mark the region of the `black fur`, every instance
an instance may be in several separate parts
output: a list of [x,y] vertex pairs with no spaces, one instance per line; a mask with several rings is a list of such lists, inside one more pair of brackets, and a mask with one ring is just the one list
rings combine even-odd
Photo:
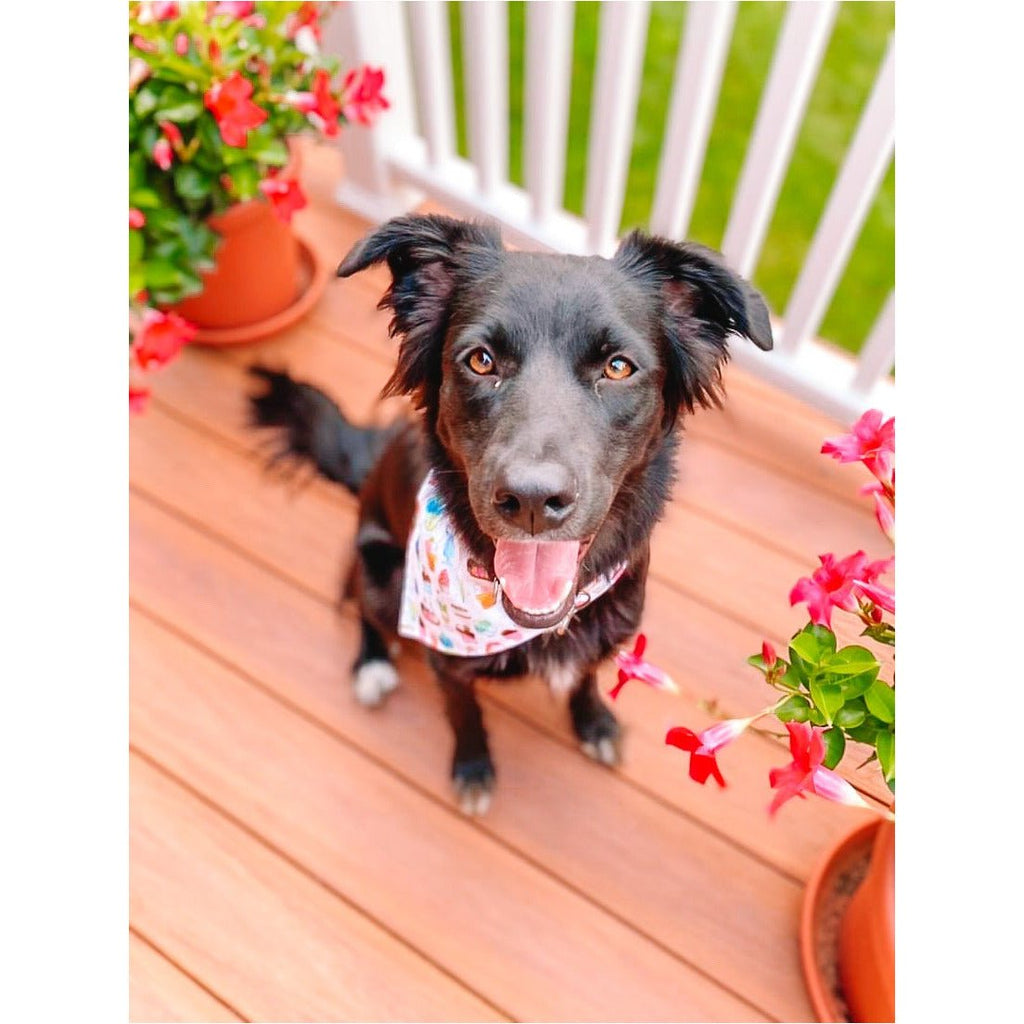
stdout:
[[[586,752],[609,764],[618,759],[619,726],[597,693],[595,668],[637,630],[643,606],[651,531],[663,512],[674,478],[678,413],[718,403],[729,334],[745,335],[766,350],[773,344],[767,310],[759,294],[709,249],[631,233],[612,259],[507,252],[492,228],[432,215],[394,218],[357,244],[338,268],[343,277],[386,259],[393,281],[379,304],[394,311],[389,331],[400,338],[398,360],[385,393],[411,395],[421,417],[360,435],[322,391],[257,368],[270,390],[252,399],[257,422],[286,429],[289,448],[360,495],[357,557],[348,590],[359,602],[364,633],[355,679],[368,664],[383,662],[397,624],[405,545],[411,527],[417,490],[428,468],[433,468],[447,508],[474,557],[491,568],[495,539],[589,540],[577,585],[625,561],[629,568],[612,590],[577,613],[563,633],[549,632],[509,651],[488,657],[460,657],[427,651],[443,691],[456,742],[451,775],[465,810],[483,811],[495,776],[474,684],[478,677],[514,677],[534,673],[568,687],[571,724]],[[626,359],[632,372],[620,380],[607,373],[613,359]],[[491,372],[474,370],[482,349],[491,361]]]

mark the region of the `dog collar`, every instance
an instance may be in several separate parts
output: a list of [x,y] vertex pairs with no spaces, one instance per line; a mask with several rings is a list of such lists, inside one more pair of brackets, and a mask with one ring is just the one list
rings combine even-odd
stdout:
[[565,630],[573,615],[608,591],[627,569],[625,561],[608,573],[600,575],[578,591],[572,608],[563,621],[544,629],[521,627],[508,615],[501,600],[500,585],[480,562],[472,557],[447,513],[431,471],[418,491],[416,513],[407,548],[398,634],[450,655],[479,656],[500,653],[545,633]]

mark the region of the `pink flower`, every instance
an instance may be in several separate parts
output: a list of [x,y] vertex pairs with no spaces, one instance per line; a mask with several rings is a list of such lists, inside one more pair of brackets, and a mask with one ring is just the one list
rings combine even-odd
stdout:
[[142,211],[135,208],[129,208],[129,224],[130,228],[137,229],[143,227],[147,221],[144,214]]
[[702,785],[712,776],[723,789],[727,785],[720,771],[715,755],[717,750],[731,742],[743,732],[758,715],[749,718],[727,720],[705,730],[698,735],[688,728],[682,727],[672,727],[666,735],[665,743],[690,753],[689,776]]
[[247,144],[247,132],[257,127],[267,119],[268,113],[250,100],[253,90],[253,84],[235,70],[224,82],[215,83],[205,94],[204,102],[216,120],[224,142],[228,145],[241,148]]
[[807,791],[833,801],[856,806],[868,806],[852,786],[836,773],[822,766],[825,751],[823,730],[808,723],[786,722],[786,727],[789,733],[792,762],[784,767],[771,769],[769,773],[771,788],[779,790],[768,809],[773,816],[785,802],[795,796],[803,797]]
[[138,49],[144,52],[151,53],[157,53],[159,48],[156,43],[149,40],[142,36],[136,34],[132,38],[132,44]]
[[848,434],[825,440],[820,452],[833,456],[843,463],[861,461],[880,481],[891,482],[895,455],[895,430],[894,417],[883,422],[881,410],[872,409],[863,414]]
[[145,411],[150,395],[149,389],[129,385],[129,409],[131,413],[141,413]]
[[151,74],[151,69],[148,63],[143,59],[139,57],[132,57],[129,62],[129,92],[135,89]]
[[838,562],[833,554],[819,555],[821,566],[810,576],[799,579],[790,592],[790,605],[803,601],[807,603],[811,620],[816,624],[830,626],[832,607],[838,607],[848,611],[855,611],[857,606],[852,591],[855,580],[864,578],[867,565],[867,556],[863,551],[859,551]]
[[777,661],[777,654],[773,646],[765,640],[762,645],[762,657],[764,664],[767,669],[774,667]]
[[874,497],[876,518],[880,528],[890,541],[895,542],[895,520],[892,508],[885,496],[885,489],[880,482],[872,482],[861,488],[861,493],[870,494]]
[[857,580],[855,584],[855,590],[881,609],[895,613],[895,599],[894,590],[883,585]]
[[166,171],[170,168],[173,161],[173,154],[170,144],[165,137],[157,140],[153,148],[152,156],[154,161],[162,170]]
[[293,179],[285,179],[273,176],[263,179],[259,184],[259,188],[268,199],[277,215],[287,223],[295,212],[307,205],[307,201],[297,181]]
[[255,3],[251,0],[239,0],[239,2],[232,2],[232,0],[221,0],[221,2],[215,2],[213,9],[213,15],[217,15],[224,14],[237,19],[245,18],[254,13],[255,9]]
[[342,112],[347,121],[354,121],[369,126],[378,112],[389,108],[390,104],[381,93],[384,81],[383,69],[372,69],[367,65],[349,71],[344,80],[342,94]]
[[159,0],[155,0],[150,5],[154,17],[156,21],[168,20],[179,17],[180,13],[178,2],[159,2]]
[[186,33],[182,32],[175,37],[175,51],[179,56],[183,56],[187,54],[189,48],[190,42],[188,35]]
[[609,692],[610,699],[616,699],[619,693],[627,682],[634,679],[644,682],[656,689],[677,692],[677,687],[670,677],[664,671],[650,663],[643,660],[642,656],[646,647],[647,640],[645,634],[638,634],[633,652],[618,651],[614,658],[619,668],[617,685]]
[[134,340],[134,351],[139,364],[144,370],[154,366],[162,366],[171,361],[185,344],[192,340],[196,333],[196,327],[191,323],[177,314],[164,312],[148,308],[142,315],[142,325],[136,334]]

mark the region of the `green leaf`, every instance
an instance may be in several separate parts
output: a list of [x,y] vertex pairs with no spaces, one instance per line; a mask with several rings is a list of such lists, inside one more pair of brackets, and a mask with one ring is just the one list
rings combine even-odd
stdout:
[[790,651],[795,652],[798,657],[811,666],[817,666],[823,658],[834,653],[836,649],[836,639],[832,631],[826,627],[811,623],[791,640]]
[[184,275],[181,269],[168,261],[164,260],[154,260],[147,263],[145,269],[146,288],[156,291],[178,287],[184,281]]
[[205,88],[212,80],[210,73],[206,68],[193,64],[188,60],[175,54],[168,53],[161,56],[161,71],[166,70],[186,81],[192,81]]
[[810,686],[811,696],[816,706],[824,713],[825,719],[830,725],[833,721],[834,715],[843,706],[844,700],[841,686],[834,683],[822,683],[812,679]]
[[789,721],[806,722],[810,716],[810,707],[806,698],[798,695],[793,695],[780,705],[775,712],[777,718],[784,723]]
[[863,630],[861,635],[870,637],[881,643],[891,646],[895,646],[895,628],[890,624],[885,622],[867,627]]
[[129,229],[129,264],[130,268],[134,268],[142,259],[145,251],[145,243],[141,231]]
[[202,113],[204,109],[203,99],[187,94],[173,105],[158,107],[157,116],[162,120],[166,120],[178,123],[186,123],[196,120]]
[[177,164],[174,169],[174,183],[176,191],[182,198],[196,201],[206,199],[209,195],[213,185],[213,177],[200,170],[192,164]]
[[868,717],[861,725],[848,727],[845,730],[849,738],[855,741],[870,745],[874,745],[875,740],[879,730],[885,728],[874,717]]
[[261,176],[258,166],[251,161],[234,166],[229,172],[238,200],[245,200],[253,198],[258,194],[258,187]]
[[864,697],[868,710],[876,717],[886,723],[891,724],[895,723],[895,693],[894,688],[878,678],[865,693]]
[[824,733],[825,753],[822,764],[829,769],[834,769],[842,758],[845,751],[845,737],[841,729],[833,728]]
[[141,266],[131,267],[129,274],[129,297],[132,297],[145,288],[145,269]]
[[894,732],[886,731],[878,734],[875,745],[883,775],[887,783],[893,782],[895,774],[895,753]]
[[856,728],[865,722],[867,713],[861,702],[857,701],[856,703],[845,703],[836,713],[834,717],[834,725],[839,728],[848,731]]
[[133,102],[134,111],[138,117],[144,118],[156,108],[160,100],[161,90],[157,83],[149,82],[141,86],[135,95]]
[[144,210],[149,210],[158,208],[161,204],[162,200],[158,193],[154,189],[147,187],[139,187],[131,190],[129,194],[129,206]]
[[880,669],[879,663],[873,654],[866,648],[856,645],[848,645],[830,656],[822,659],[822,666],[828,673],[844,676],[851,676]]
[[827,724],[823,713],[819,708],[812,706],[809,711],[809,720],[812,725],[823,726]]

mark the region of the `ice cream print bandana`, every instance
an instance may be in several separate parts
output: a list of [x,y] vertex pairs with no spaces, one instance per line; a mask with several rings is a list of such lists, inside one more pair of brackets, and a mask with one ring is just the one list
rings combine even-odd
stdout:
[[505,610],[501,598],[501,586],[486,568],[471,556],[445,511],[443,500],[437,491],[432,473],[428,473],[418,493],[416,515],[408,542],[399,629],[399,634],[451,655],[478,656],[498,653],[522,644],[541,634],[565,627],[573,614],[608,591],[626,570],[626,563],[622,563],[609,573],[597,577],[577,592],[571,609],[562,621],[548,628],[526,628],[515,623]]

